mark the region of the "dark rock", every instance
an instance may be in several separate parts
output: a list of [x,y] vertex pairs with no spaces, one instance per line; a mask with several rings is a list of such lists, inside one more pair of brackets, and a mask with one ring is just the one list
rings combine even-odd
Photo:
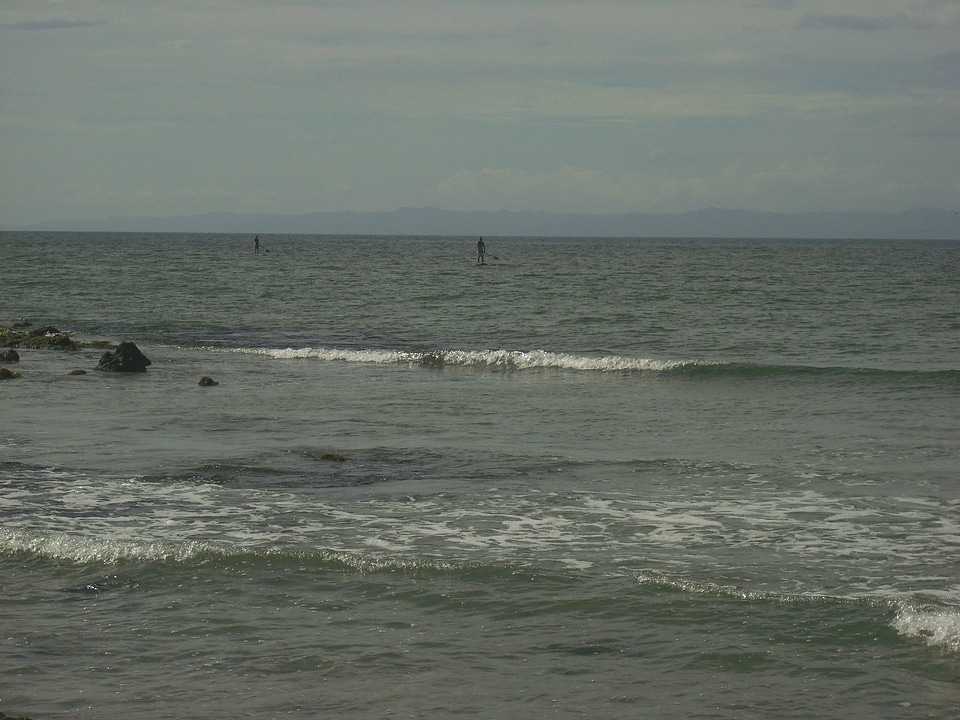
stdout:
[[11,348],[0,351],[0,361],[5,362],[18,362],[20,359],[19,355],[16,351]]
[[319,457],[320,460],[330,461],[337,462],[345,462],[348,458],[341,454],[337,453],[325,452],[327,453],[322,453]]
[[86,370],[80,369],[74,369],[68,374],[72,376],[83,375],[87,374]]
[[45,349],[68,350],[79,350],[82,346],[82,344],[72,339],[68,335],[61,333],[39,336],[34,336],[22,347],[27,347]]
[[4,380],[9,379],[20,377],[20,373],[12,371],[5,367],[0,367],[0,380]]
[[54,326],[48,326],[39,330],[27,332],[13,328],[0,328],[0,345],[7,347],[34,348],[40,350],[78,350],[83,346],[65,333],[58,332]]
[[28,331],[16,326],[10,328],[0,327],[0,346],[37,349],[78,350],[82,347],[81,343],[72,339],[66,334],[61,332],[52,326],[47,326],[34,330]]
[[147,367],[152,364],[133,342],[121,342],[115,351],[104,353],[96,367],[99,370],[121,372],[145,372]]
[[202,387],[208,387],[217,386],[220,384],[209,376],[205,376],[200,379],[198,384]]
[[60,330],[53,326],[48,325],[36,329],[29,332],[30,335],[35,336],[43,336],[58,335],[62,334]]
[[[72,339],[68,333],[61,332],[55,326],[49,325],[32,330],[26,329],[33,326],[28,322],[18,322],[9,327],[0,326],[0,347],[75,351],[89,347],[106,350],[112,350],[116,348],[116,344],[103,340],[99,340],[83,343]],[[0,361],[6,359],[0,354]]]

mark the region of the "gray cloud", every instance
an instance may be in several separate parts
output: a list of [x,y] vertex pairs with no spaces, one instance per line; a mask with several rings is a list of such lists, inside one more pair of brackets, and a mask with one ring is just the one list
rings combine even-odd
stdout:
[[843,14],[811,14],[803,17],[798,24],[799,29],[833,29],[872,32],[903,29],[910,29],[919,30],[933,27],[932,23],[904,16],[887,16],[873,17]]
[[27,21],[5,24],[4,27],[16,30],[33,31],[45,31],[95,27],[105,25],[106,21],[94,21],[51,19],[53,20],[33,21]]
[[842,13],[803,14],[812,4],[788,0],[525,0],[392,0],[265,0],[235,3],[218,0],[78,0],[48,4],[30,0],[3,0],[0,15],[0,142],[4,172],[0,179],[0,222],[25,224],[50,218],[250,211],[295,213],[440,205],[459,210],[574,210],[582,212],[675,212],[709,205],[780,211],[958,206],[956,119],[960,109],[956,24],[958,3],[928,0],[844,0]]

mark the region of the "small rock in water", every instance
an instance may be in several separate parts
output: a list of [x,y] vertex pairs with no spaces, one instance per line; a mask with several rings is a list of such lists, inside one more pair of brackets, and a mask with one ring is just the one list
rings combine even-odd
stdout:
[[152,364],[133,342],[121,342],[113,352],[106,352],[101,358],[96,368],[100,370],[120,372],[145,372],[147,367]]
[[219,385],[219,383],[208,376],[203,376],[200,380],[198,384],[202,387],[210,387]]
[[322,460],[338,462],[345,462],[348,458],[344,455],[337,453],[327,452],[320,455],[320,459]]

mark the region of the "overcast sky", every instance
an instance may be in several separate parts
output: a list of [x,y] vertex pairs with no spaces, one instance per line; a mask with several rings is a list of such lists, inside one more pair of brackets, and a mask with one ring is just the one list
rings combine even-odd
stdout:
[[522,210],[587,212],[681,212],[709,206],[763,211],[900,210],[916,207],[960,208],[960,0],[149,0],[0,0],[0,226],[58,220],[232,212],[363,211],[432,206],[453,210]]

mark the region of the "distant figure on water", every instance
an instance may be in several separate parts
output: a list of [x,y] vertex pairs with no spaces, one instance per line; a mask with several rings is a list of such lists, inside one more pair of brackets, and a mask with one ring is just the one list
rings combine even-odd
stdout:
[[485,263],[485,251],[486,251],[484,242],[481,236],[477,243],[477,259],[478,263]]
[[256,235],[253,242],[254,244],[254,255],[259,255],[260,253],[260,244],[259,237],[260,236]]

